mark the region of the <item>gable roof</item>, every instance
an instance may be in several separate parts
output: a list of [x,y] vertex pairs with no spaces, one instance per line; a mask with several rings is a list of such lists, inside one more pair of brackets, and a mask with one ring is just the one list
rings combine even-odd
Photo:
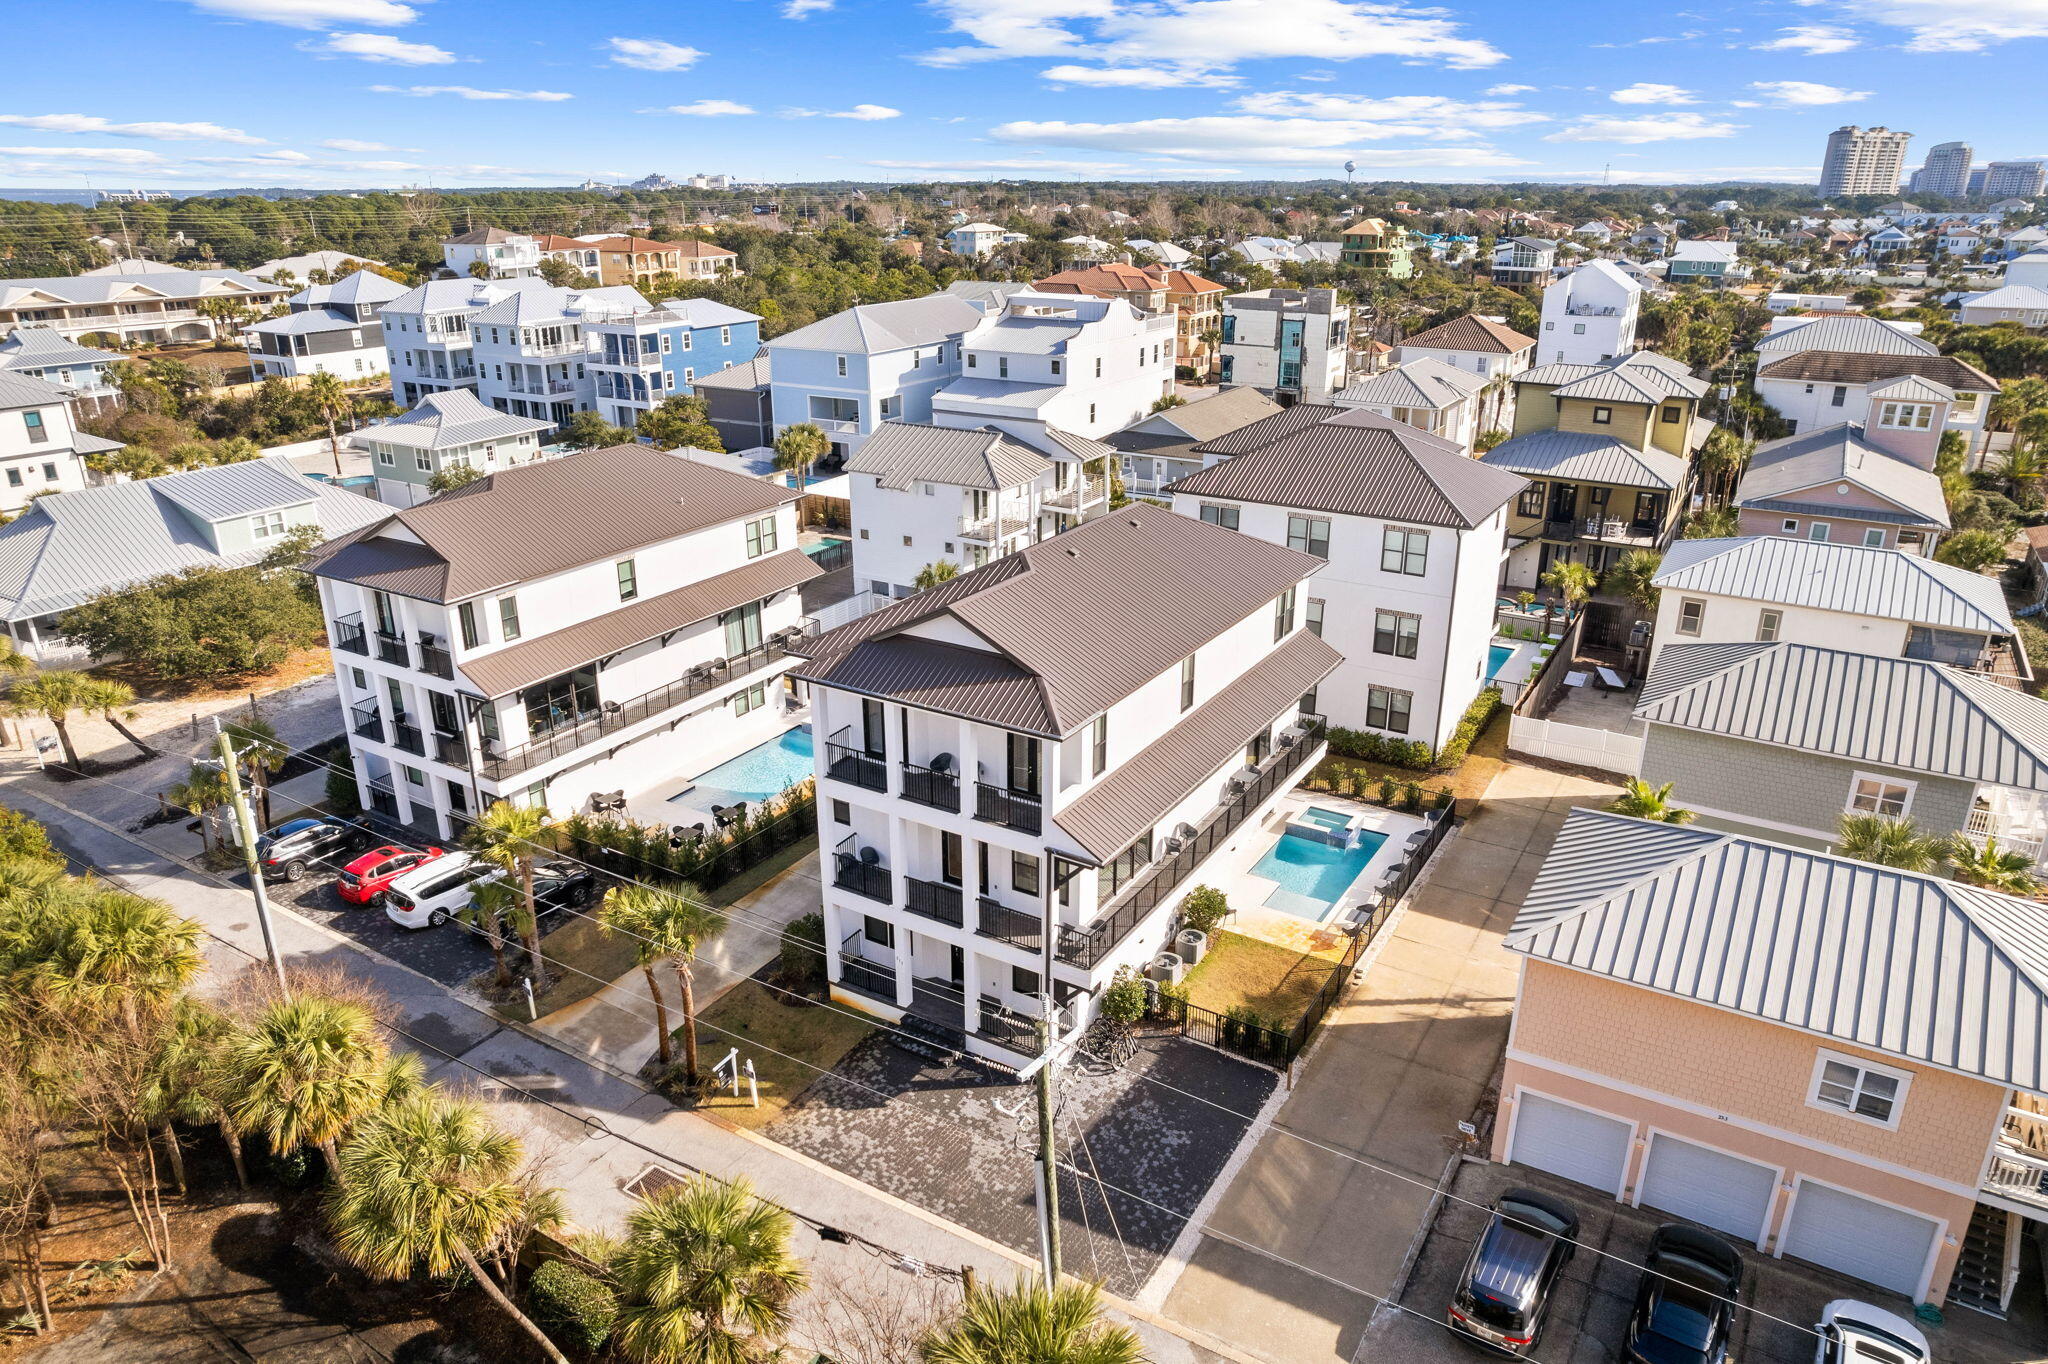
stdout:
[[1871,384],[1907,375],[1920,375],[1956,391],[1998,392],[1999,382],[1975,367],[1955,357],[1943,355],[1854,352],[1813,349],[1790,354],[1763,364],[1756,378],[1847,384]]
[[111,363],[124,358],[118,354],[80,345],[47,326],[20,326],[9,336],[0,340],[0,370]]
[[1400,344],[1405,346],[1479,353],[1515,354],[1536,344],[1535,339],[1524,335],[1500,322],[1474,314],[1467,314],[1406,337]]
[[963,429],[891,420],[884,423],[846,459],[846,472],[876,476],[884,488],[901,491],[920,481],[984,490],[998,490],[1028,483],[1053,466],[1037,452],[991,427]]
[[533,434],[553,429],[549,422],[496,411],[483,403],[471,389],[459,388],[426,394],[413,408],[385,421],[362,428],[360,435],[368,441],[415,449],[444,450],[524,434]]
[[1775,643],[1707,644],[1673,643],[1663,646],[1634,713],[1648,721],[1892,768],[2032,790],[2048,790],[2048,701],[1943,663],[1864,654],[1783,641]]
[[493,226],[476,229],[445,239],[444,245],[473,245],[500,244],[533,239],[526,234],[518,234]]
[[1343,411],[1180,479],[1166,491],[1311,510],[1466,529],[1481,525],[1527,485],[1526,479],[1466,457],[1459,446],[1377,413],[1355,409]]
[[2009,635],[2015,630],[1998,581],[1904,551],[1770,536],[1721,539],[1678,540],[1670,547],[1654,580],[1657,587],[1885,618],[1933,627]]
[[1212,440],[1281,412],[1280,406],[1255,388],[1245,386],[1220,389],[1211,395],[1151,414],[1103,439],[1111,448],[1128,453],[1199,461],[1198,444]]
[[1953,389],[1917,374],[1907,374],[1873,383],[1867,392],[1872,398],[1881,396],[1896,401],[1953,402],[1956,396]]
[[1580,809],[1569,814],[1503,946],[1523,955],[1891,1055],[2039,1093],[2048,1090],[2048,919],[2039,904],[1941,879],[1731,835]]
[[[1735,505],[1766,510],[1797,510],[1800,514],[1870,520],[1893,520],[1946,530],[1951,525],[1940,477],[1869,443],[1861,425],[1840,424],[1782,438],[1757,448],[1737,487]],[[1797,496],[1827,484],[1849,482],[1892,505],[1899,516]]]
[[70,398],[67,391],[50,382],[25,375],[0,371],[0,409],[12,409],[63,404]]
[[1476,457],[1478,462],[1497,469],[1555,479],[1674,491],[1686,480],[1687,461],[1663,451],[1637,449],[1616,437],[1552,429],[1513,438]]
[[1354,383],[1334,395],[1333,401],[1343,404],[1413,408],[1442,409],[1472,396],[1485,386],[1486,380],[1478,375],[1457,369],[1438,359],[1424,356],[1409,360]]
[[918,298],[856,306],[783,335],[768,344],[773,348],[878,353],[954,340],[984,320],[984,312],[966,299],[952,294],[934,294]]

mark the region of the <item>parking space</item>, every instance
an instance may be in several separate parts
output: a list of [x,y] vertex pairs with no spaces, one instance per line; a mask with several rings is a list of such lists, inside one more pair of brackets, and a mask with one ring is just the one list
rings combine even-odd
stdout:
[[[270,882],[267,889],[272,902],[349,937],[365,947],[447,986],[462,986],[492,966],[492,954],[485,940],[457,922],[417,931],[400,928],[379,908],[353,905],[343,901],[334,889],[334,873],[322,870],[299,882]],[[236,882],[246,886],[246,875],[237,875]]]
[[[1580,1246],[1553,1297],[1532,1357],[1547,1364],[1606,1364],[1624,1359],[1622,1347],[1651,1234],[1668,1217],[1597,1196],[1582,1185],[1523,1168],[1468,1161],[1459,1168],[1398,1302],[1406,1311],[1381,1309],[1368,1331],[1363,1358],[1417,1364],[1465,1364],[1490,1355],[1443,1325],[1444,1312],[1487,1215],[1483,1208],[1509,1187],[1530,1187],[1555,1195],[1571,1205],[1580,1216]],[[1854,1298],[1911,1320],[1913,1307],[1903,1298],[1802,1263],[1777,1259],[1744,1245],[1746,1310],[1738,1313],[1729,1356],[1746,1364],[1810,1364],[1818,1342],[1811,1330],[1825,1304],[1837,1298]],[[1920,1324],[1941,1364],[2008,1364],[2041,1358],[2040,1341],[2030,1350],[2002,1323],[1953,1307],[1941,1325]]]

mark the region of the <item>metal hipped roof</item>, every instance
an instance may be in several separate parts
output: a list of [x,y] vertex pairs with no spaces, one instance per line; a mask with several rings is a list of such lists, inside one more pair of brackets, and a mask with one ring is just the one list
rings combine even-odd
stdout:
[[[1903,512],[1915,523],[1946,529],[1950,526],[1945,492],[1938,476],[1867,442],[1863,427],[1843,424],[1786,437],[1758,448],[1740,481],[1735,502],[1740,507],[1787,499],[1819,502],[1819,497],[1797,498],[1795,494],[1820,492],[1824,486],[1846,482],[1862,488]],[[1848,519],[1885,519],[1872,509],[1821,503],[1817,514]]]
[[1931,627],[2010,635],[2015,628],[1998,581],[1904,551],[1772,536],[1677,541],[1667,551],[1654,583],[1664,589],[1734,597],[1898,620]]
[[1588,482],[1672,491],[1684,484],[1687,461],[1663,451],[1639,449],[1615,437],[1553,429],[1516,437],[1477,457],[1480,463],[1497,469],[1571,482]]
[[1781,642],[1769,644],[1670,644],[1663,647],[1634,714],[1645,721],[1910,771],[2028,790],[2048,790],[2048,702],[1948,665]]
[[2048,1092],[2048,918],[2040,904],[1942,879],[1742,837],[1582,809],[1570,813],[1503,946],[1529,957],[1894,1056],[2036,1093]]
[[1483,377],[1458,370],[1433,357],[1418,357],[1353,383],[1335,395],[1334,401],[1344,404],[1440,410],[1479,393],[1486,381]]
[[981,490],[999,490],[1029,483],[1053,466],[1036,451],[990,427],[957,428],[899,421],[885,422],[846,459],[846,472],[877,477],[885,488],[902,491],[920,481]]
[[794,676],[867,696],[884,697],[906,705],[1058,741],[1061,736],[1043,685],[1037,676],[1003,654],[910,635],[896,635],[862,642],[827,665],[796,669]]

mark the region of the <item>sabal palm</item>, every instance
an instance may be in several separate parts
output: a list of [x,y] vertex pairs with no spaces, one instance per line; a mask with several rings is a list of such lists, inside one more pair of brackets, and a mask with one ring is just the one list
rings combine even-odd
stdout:
[[661,890],[638,886],[623,887],[634,923],[634,932],[647,947],[669,963],[678,981],[684,1048],[684,1067],[686,1080],[693,1085],[699,1077],[692,961],[703,944],[726,928],[727,917],[701,900],[699,891],[688,883]]
[[831,450],[831,442],[821,427],[808,421],[787,426],[773,441],[774,467],[781,470],[805,473]]
[[1969,884],[2016,895],[2030,895],[2042,890],[2044,883],[2032,858],[2025,854],[2000,848],[1994,838],[1987,836],[1980,845],[1966,834],[1957,833],[1949,839],[1946,855],[1956,878]]
[[1661,566],[1661,556],[1653,551],[1634,548],[1621,555],[1607,573],[1603,584],[1626,596],[1643,610],[1655,613],[1660,591],[1653,582]]
[[1922,833],[1911,819],[1864,813],[1844,814],[1839,821],[1837,851],[1843,856],[1905,871],[1929,871],[1944,861],[1946,845],[1943,839]]
[[119,1016],[132,1023],[142,1010],[167,1006],[186,988],[204,964],[198,948],[200,926],[173,913],[163,904],[95,880],[76,887],[81,894],[57,952],[44,963],[38,987],[46,998],[61,1006],[100,1016]]
[[929,1334],[918,1346],[923,1364],[1143,1364],[1147,1356],[1135,1332],[1102,1321],[1099,1292],[1093,1285],[1067,1282],[1050,1292],[1034,1279],[1003,1290],[978,1287],[968,1294],[956,1321]]
[[338,375],[323,371],[311,375],[305,387],[305,392],[327,427],[330,438],[330,447],[336,476],[340,477],[342,473],[337,423],[351,411],[352,401]]
[[1733,506],[1702,507],[1692,512],[1686,520],[1683,538],[1691,539],[1729,538],[1739,533],[1739,514]]
[[[225,1014],[188,994],[178,999],[171,1014],[155,1038],[155,1051],[142,1101],[145,1120],[155,1126],[165,1146],[179,1193],[185,1193],[186,1179],[182,1152],[174,1124],[219,1121],[218,1089],[211,1084],[216,1054],[233,1029]],[[248,1187],[238,1143],[230,1143],[239,1184]]]
[[133,708],[136,698],[133,688],[122,682],[88,676],[80,697],[82,709],[95,713],[145,757],[157,757],[157,751],[132,732],[123,721],[123,715],[131,720],[137,713]]
[[1589,598],[1596,585],[1596,578],[1591,568],[1583,563],[1567,560],[1556,563],[1542,575],[1542,582],[1557,591],[1569,607],[1582,606]]
[[1672,824],[1691,823],[1696,817],[1696,812],[1674,806],[1671,802],[1673,783],[1668,782],[1654,788],[1640,778],[1631,778],[1625,784],[1622,794],[1605,807],[1611,812]]
[[506,934],[523,907],[521,894],[518,888],[501,879],[484,879],[473,883],[470,900],[454,914],[456,919],[483,936],[494,954],[494,987],[502,989],[510,983],[505,954]]
[[758,1198],[745,1178],[727,1182],[701,1175],[652,1196],[628,1216],[626,1242],[611,1266],[621,1305],[614,1338],[621,1353],[640,1364],[739,1364],[768,1357],[790,1323],[790,1304],[808,1285],[808,1271],[789,1249],[793,1220],[781,1209]]
[[203,850],[210,852],[213,846],[212,812],[227,804],[230,799],[230,793],[225,775],[217,768],[195,763],[190,769],[186,779],[165,791],[164,796],[168,802],[197,816],[199,820]]
[[655,1010],[656,1036],[659,1062],[665,1068],[673,1062],[673,1049],[665,1000],[654,969],[665,957],[662,945],[655,940],[649,919],[660,894],[648,888],[632,885],[618,885],[607,890],[598,913],[600,927],[607,935],[627,938],[633,942],[636,964],[641,970]]
[[288,1152],[309,1144],[320,1148],[332,1171],[339,1171],[338,1144],[351,1125],[378,1107],[386,1093],[385,1048],[370,1010],[355,1002],[302,993],[291,999],[271,1002],[247,1022],[223,1050],[223,1066],[232,1090],[226,1109],[240,1130],[262,1132],[277,1151]]
[[270,722],[253,713],[248,716],[226,723],[223,727],[228,734],[242,770],[246,775],[263,827],[269,827],[272,821],[270,798],[271,778],[287,763],[289,751]]
[[480,857],[518,878],[521,897],[512,918],[525,945],[535,977],[545,977],[538,933],[538,917],[534,899],[533,870],[536,859],[544,849],[540,842],[549,821],[544,806],[516,806],[505,800],[495,801],[471,827],[467,840]]
[[69,720],[73,713],[91,708],[90,703],[97,694],[93,678],[69,669],[38,673],[17,683],[8,694],[9,710],[17,716],[39,716],[50,721],[57,733],[67,765],[76,768],[80,760],[69,729]]
[[558,1364],[569,1364],[557,1346],[509,1300],[483,1264],[526,1222],[528,1193],[519,1175],[523,1151],[517,1139],[492,1125],[479,1105],[425,1090],[366,1121],[341,1152],[338,1181],[327,1197],[326,1216],[338,1250],[355,1264],[382,1278],[403,1278],[422,1268],[438,1277],[464,1268],[501,1310],[513,1319]]

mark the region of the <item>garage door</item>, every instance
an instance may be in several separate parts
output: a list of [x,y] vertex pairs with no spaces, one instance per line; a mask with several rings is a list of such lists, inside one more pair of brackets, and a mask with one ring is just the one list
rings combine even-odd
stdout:
[[1909,1296],[1916,1295],[1939,1225],[1932,1220],[1812,1182],[1799,1184],[1789,1224],[1781,1243],[1781,1252]]
[[1631,1138],[1630,1124],[1525,1092],[1518,1101],[1510,1160],[1559,1175],[1593,1187],[1612,1197],[1620,1190]]
[[1639,1195],[1640,1204],[1701,1224],[1753,1244],[1760,1240],[1776,1183],[1773,1169],[1661,1133],[1652,1137]]

